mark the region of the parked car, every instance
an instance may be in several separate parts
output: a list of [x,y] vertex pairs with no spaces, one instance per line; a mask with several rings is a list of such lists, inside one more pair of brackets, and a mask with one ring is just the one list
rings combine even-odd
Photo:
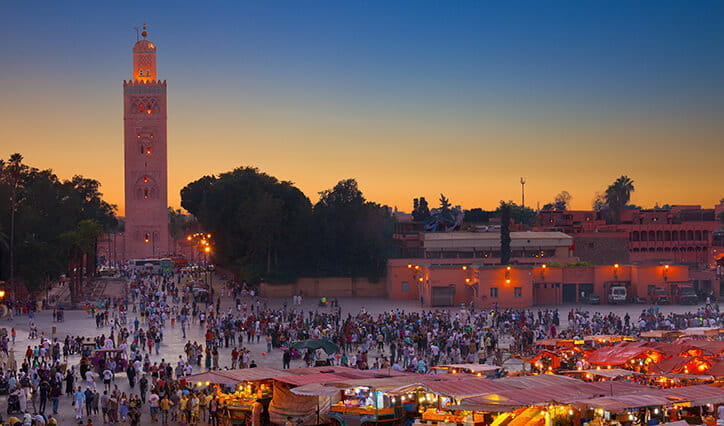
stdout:
[[593,293],[589,295],[586,298],[587,303],[593,305],[598,305],[602,302],[601,301],[600,297],[596,294],[593,294]]

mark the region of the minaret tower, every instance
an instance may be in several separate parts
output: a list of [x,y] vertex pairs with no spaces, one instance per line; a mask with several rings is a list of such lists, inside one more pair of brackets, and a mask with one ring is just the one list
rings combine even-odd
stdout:
[[156,46],[146,38],[148,34],[144,25],[140,38],[133,47],[133,79],[123,82],[124,100],[124,144],[125,188],[125,255],[126,259],[163,257],[169,254],[169,243],[167,203],[167,113],[166,81],[157,80],[156,67]]

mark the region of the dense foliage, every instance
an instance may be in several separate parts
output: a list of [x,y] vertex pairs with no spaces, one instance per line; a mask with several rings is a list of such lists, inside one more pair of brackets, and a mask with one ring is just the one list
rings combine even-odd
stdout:
[[322,192],[319,202],[313,207],[307,197],[290,182],[281,181],[254,168],[245,167],[217,176],[206,176],[187,185],[181,192],[182,206],[195,216],[204,230],[214,235],[214,261],[238,274],[238,278],[251,282],[287,282],[307,274],[318,276],[365,276],[374,278],[383,275],[392,231],[392,220],[386,209],[366,201],[354,180],[342,180],[333,189]]
[[512,211],[511,204],[501,201],[499,206],[501,223],[500,234],[500,239],[501,265],[507,265],[510,263],[511,255],[511,240],[510,233],[511,211]]
[[75,269],[76,282],[71,283],[71,297],[76,301],[81,291],[80,285],[84,274],[91,277],[94,272],[97,237],[103,232],[114,230],[118,224],[114,214],[115,207],[102,200],[99,181],[76,176],[69,180],[61,180],[50,170],[39,170],[23,163],[21,154],[13,154],[8,161],[0,161],[0,252],[2,269],[0,275],[3,280],[23,283],[31,290],[38,290],[49,280]]

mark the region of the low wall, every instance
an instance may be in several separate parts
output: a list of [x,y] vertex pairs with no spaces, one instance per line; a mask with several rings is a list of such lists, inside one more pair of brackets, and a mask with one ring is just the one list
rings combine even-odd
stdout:
[[290,297],[301,292],[304,296],[319,297],[387,297],[386,279],[383,276],[378,282],[374,283],[364,278],[328,277],[330,278],[300,278],[296,283],[275,285],[264,283],[260,284],[260,293],[262,297],[273,298],[279,298]]

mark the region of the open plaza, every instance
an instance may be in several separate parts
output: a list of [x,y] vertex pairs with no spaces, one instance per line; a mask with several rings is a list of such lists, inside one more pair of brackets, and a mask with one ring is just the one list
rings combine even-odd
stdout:
[[[17,420],[43,412],[60,424],[147,423],[186,424],[358,424],[367,423],[508,424],[548,424],[558,417],[573,422],[668,422],[686,418],[715,423],[717,405],[724,402],[724,390],[716,386],[724,377],[724,344],[720,339],[721,318],[716,306],[692,305],[541,306],[525,309],[472,309],[467,305],[443,308],[420,307],[419,302],[371,298],[260,298],[217,273],[176,274],[172,275],[107,279],[100,303],[87,305],[85,310],[64,310],[58,323],[56,306],[31,313],[18,312],[1,320],[9,357],[5,357],[4,394],[1,398]],[[195,289],[212,282],[201,299]]]

